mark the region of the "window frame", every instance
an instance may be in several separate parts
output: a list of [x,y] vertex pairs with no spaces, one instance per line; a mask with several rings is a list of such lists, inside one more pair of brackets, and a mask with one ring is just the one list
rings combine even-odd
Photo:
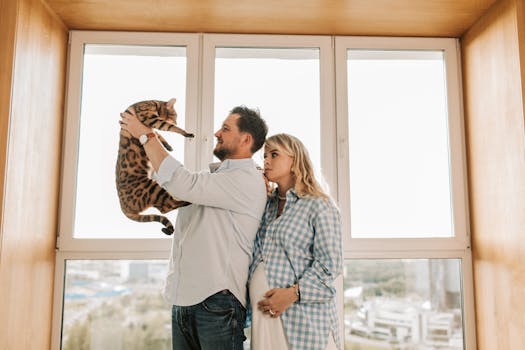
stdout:
[[[59,224],[57,243],[57,248],[61,251],[157,251],[161,252],[169,250],[170,245],[167,238],[107,239],[73,238],[74,225],[76,186],[80,129],[80,115],[82,91],[83,58],[84,44],[101,44],[159,46],[185,46],[187,55],[186,80],[186,115],[197,115],[199,35],[195,34],[149,33],[71,31],[69,38],[69,61],[66,92],[67,91],[64,126],[63,151]],[[191,155],[195,153],[196,141],[192,139],[185,139],[185,161],[190,169],[196,166]],[[197,130],[196,120],[192,118],[185,118],[185,125],[188,130]]]
[[55,274],[54,283],[52,321],[51,341],[51,345],[50,349],[55,350],[60,350],[62,347],[62,330],[64,305],[65,271],[66,260],[164,260],[168,261],[169,258],[166,252],[161,254],[157,251],[79,251],[62,251],[58,250],[56,254],[55,261]]
[[[320,141],[323,174],[342,213],[343,232],[350,232],[348,125],[346,54],[347,48],[408,50],[413,49],[444,50],[446,70],[450,156],[450,173],[455,236],[450,238],[386,238],[360,239],[343,236],[343,259],[461,258],[461,283],[465,349],[476,349],[473,291],[473,282],[468,211],[461,77],[458,40],[449,38],[354,37],[301,35],[201,34],[126,32],[72,31],[70,33],[64,126],[62,171],[53,308],[52,349],[60,350],[62,323],[65,263],[69,259],[168,259],[171,246],[171,238],[135,239],[73,239],[74,211],[80,117],[83,44],[150,45],[167,45],[186,46],[187,58],[186,116],[185,127],[189,130],[199,130],[195,138],[186,140],[184,162],[187,167],[194,170],[205,168],[212,159],[214,114],[214,67],[216,47],[277,48],[319,48],[320,76]],[[343,276],[335,280],[340,321],[344,320]],[[341,330],[344,335],[344,322],[341,322]]]
[[[285,48],[319,48],[320,80],[320,140],[321,154],[327,155],[321,161],[325,179],[332,190],[332,195],[337,199],[336,180],[336,144],[334,139],[328,136],[335,134],[336,126],[335,119],[329,117],[335,115],[335,105],[331,99],[335,92],[335,87],[332,82],[334,69],[333,52],[333,39],[328,36],[290,35],[255,35],[245,34],[241,35],[219,34],[205,34],[203,40],[203,76],[210,77],[203,80],[202,92],[203,104],[203,115],[214,115],[215,64],[215,49],[224,47],[247,48],[270,48],[274,49]],[[213,148],[213,140],[208,140],[207,146],[202,148],[202,158],[210,162]],[[209,133],[213,134],[213,119],[209,118],[203,122],[202,129],[204,134]]]
[[[468,224],[468,214],[465,143],[463,138],[464,132],[463,117],[461,99],[461,88],[459,58],[459,44],[456,39],[444,38],[405,38],[367,37],[336,37],[335,47],[336,67],[337,72],[336,81],[338,155],[342,163],[338,168],[339,203],[343,218],[343,232],[349,232],[350,235],[344,235],[344,251],[393,251],[400,250],[404,251],[417,250],[461,250],[468,249],[470,242],[470,234]],[[447,98],[448,118],[449,165],[450,169],[452,215],[453,221],[454,236],[443,238],[351,238],[350,218],[345,214],[350,213],[350,184],[349,165],[351,161],[349,157],[348,93],[347,84],[347,49],[362,49],[423,50],[430,50],[443,51],[444,55]]]
[[[472,258],[470,242],[470,229],[468,219],[468,202],[465,141],[464,133],[460,56],[460,45],[458,40],[453,38],[369,37],[346,37],[336,36],[335,41],[335,68],[337,72],[335,78],[336,90],[337,146],[339,163],[337,169],[338,173],[339,205],[342,215],[343,232],[348,234],[343,234],[343,260],[362,259],[415,259],[419,258],[430,259],[460,259],[461,269],[461,284],[462,298],[461,302],[463,321],[464,347],[469,350],[476,348],[474,290],[473,285]],[[451,197],[454,236],[445,238],[351,238],[350,218],[349,140],[347,73],[347,49],[436,50],[442,50],[444,55],[448,116],[448,132]],[[343,299],[340,295],[338,303],[343,304]],[[338,290],[342,290],[342,280],[341,285]]]

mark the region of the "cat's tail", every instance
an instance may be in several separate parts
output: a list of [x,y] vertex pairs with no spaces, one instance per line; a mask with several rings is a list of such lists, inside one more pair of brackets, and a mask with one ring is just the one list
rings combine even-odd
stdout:
[[125,215],[130,219],[139,222],[150,222],[155,221],[159,222],[164,225],[164,226],[165,227],[160,230],[167,235],[169,235],[173,234],[174,230],[173,224],[171,222],[167,217],[161,215],[153,214],[148,214],[144,215],[124,212]]

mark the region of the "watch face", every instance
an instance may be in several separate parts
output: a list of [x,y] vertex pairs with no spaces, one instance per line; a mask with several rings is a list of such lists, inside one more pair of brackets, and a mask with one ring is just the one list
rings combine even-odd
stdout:
[[144,134],[142,134],[141,136],[140,134],[139,141],[141,144],[145,144],[148,140],[148,136]]

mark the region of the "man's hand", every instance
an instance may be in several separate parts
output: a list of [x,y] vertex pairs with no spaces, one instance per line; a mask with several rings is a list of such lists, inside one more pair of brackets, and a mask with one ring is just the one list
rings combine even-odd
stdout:
[[[120,114],[121,118],[120,123],[122,129],[130,133],[134,138],[138,138],[142,135],[147,133],[152,132],[152,129],[142,124],[134,114],[127,111]],[[168,153],[158,140],[156,137],[150,140],[143,146],[147,156],[151,162],[153,167],[154,171],[158,171],[161,163],[168,155]]]
[[257,165],[256,167],[261,173],[265,182],[266,190],[268,198],[272,193],[274,189],[274,185],[271,183],[270,182],[264,173],[264,169]]
[[127,131],[135,138],[139,138],[140,135],[145,134],[152,132],[152,129],[148,127],[141,123],[133,112],[126,111],[120,114],[121,118],[120,123],[122,129]]
[[263,174],[263,175],[265,182],[267,194],[268,198],[271,195],[275,187],[268,179],[266,176],[266,175]]

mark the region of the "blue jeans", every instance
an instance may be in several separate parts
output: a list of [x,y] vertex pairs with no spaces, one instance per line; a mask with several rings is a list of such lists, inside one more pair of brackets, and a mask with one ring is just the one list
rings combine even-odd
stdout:
[[212,295],[202,302],[198,304],[190,306],[179,306],[173,305],[172,310],[172,350],[243,350],[243,343],[246,338],[243,330],[246,317],[246,310],[240,303],[234,295],[226,290]]

